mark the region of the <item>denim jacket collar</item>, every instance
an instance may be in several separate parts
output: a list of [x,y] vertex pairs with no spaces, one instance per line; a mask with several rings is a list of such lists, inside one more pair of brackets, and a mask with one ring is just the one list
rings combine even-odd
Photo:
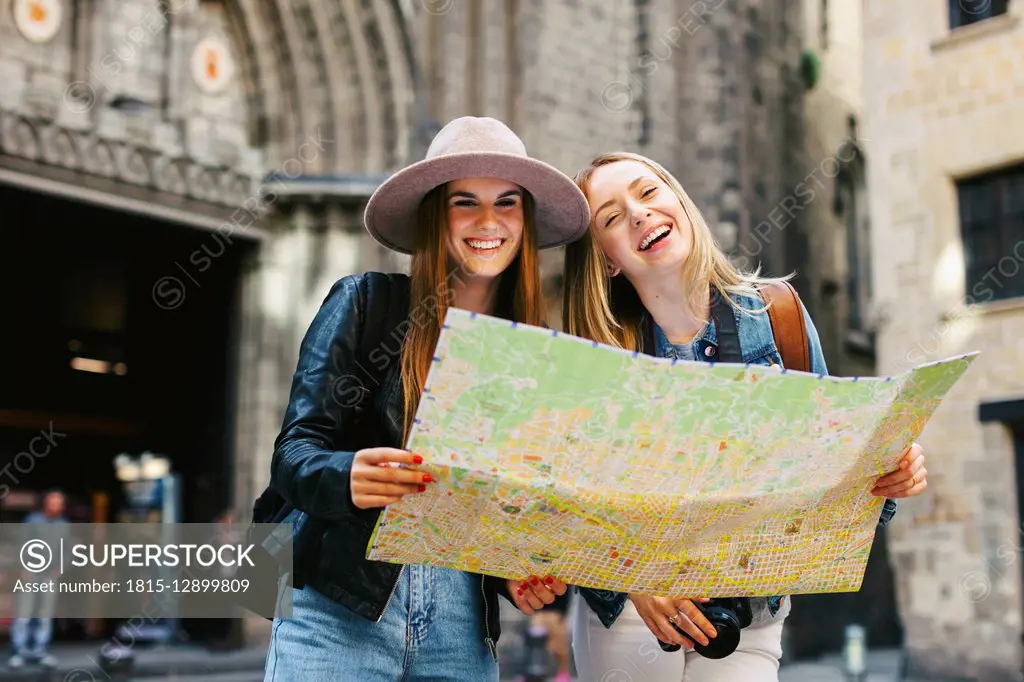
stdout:
[[[739,295],[732,298],[743,310],[733,307],[732,311],[739,336],[743,363],[751,363],[777,351],[770,320],[765,312],[746,312],[757,311],[765,305],[761,299]],[[702,334],[691,341],[691,350],[697,359],[707,361],[718,361],[718,346],[717,329],[713,315]],[[642,321],[646,341],[643,352],[664,358],[669,343],[663,331],[650,315],[645,312]]]

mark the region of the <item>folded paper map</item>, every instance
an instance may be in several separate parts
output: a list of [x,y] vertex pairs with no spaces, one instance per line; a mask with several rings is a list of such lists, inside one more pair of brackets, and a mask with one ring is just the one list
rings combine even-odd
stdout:
[[860,587],[884,499],[868,494],[878,477],[892,470],[949,390],[976,357],[975,352],[922,366],[893,377],[838,378],[752,365],[676,362],[612,348],[555,332],[449,308],[408,445],[437,482],[383,510],[367,551],[368,559],[405,564],[425,563],[513,579],[550,574],[576,586],[683,597],[717,597],[855,591]]

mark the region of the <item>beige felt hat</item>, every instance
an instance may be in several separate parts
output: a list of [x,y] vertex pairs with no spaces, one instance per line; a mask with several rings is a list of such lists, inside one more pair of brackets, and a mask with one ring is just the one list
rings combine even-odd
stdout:
[[384,247],[409,255],[414,248],[418,208],[425,195],[437,186],[453,180],[474,177],[500,178],[518,184],[531,194],[536,204],[536,227],[539,249],[548,249],[572,242],[583,236],[589,224],[589,207],[585,196],[569,177],[549,164],[529,157],[521,139],[501,121],[485,117],[461,117],[452,121],[438,132],[427,151],[426,158],[395,173],[379,186],[368,201],[364,216],[365,229]]

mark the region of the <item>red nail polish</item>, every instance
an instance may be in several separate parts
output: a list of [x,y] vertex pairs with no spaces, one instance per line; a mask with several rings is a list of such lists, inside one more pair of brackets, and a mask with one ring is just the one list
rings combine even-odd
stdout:
[[536,585],[540,583],[539,582],[538,578],[534,577],[531,580],[532,584]]
[[528,588],[529,587],[527,582],[523,582],[520,587],[521,590],[527,590]]
[[418,488],[419,492],[423,492],[426,490],[426,486],[422,484],[418,486]]
[[517,596],[522,596],[523,594],[523,590],[521,589],[517,589]]
[[418,464],[416,465],[422,464],[423,460],[422,456],[418,455],[413,455],[413,460],[414,464]]
[[549,576],[545,578],[545,583],[550,584],[554,583],[553,582],[553,578]]
[[423,479],[424,482],[427,483],[432,482],[432,476],[429,474],[424,474]]

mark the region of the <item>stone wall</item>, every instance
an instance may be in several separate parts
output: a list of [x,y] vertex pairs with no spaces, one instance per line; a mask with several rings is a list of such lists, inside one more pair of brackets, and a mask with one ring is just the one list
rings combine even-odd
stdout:
[[[864,144],[861,133],[863,110],[862,72],[862,17],[858,3],[822,3],[818,0],[806,0],[805,5],[805,50],[820,61],[819,81],[807,92],[805,99],[805,153],[803,161],[805,191],[793,192],[793,210],[801,215],[807,226],[810,259],[800,265],[802,278],[806,285],[802,292],[815,313],[815,322],[822,340],[830,372],[845,376],[867,375],[874,372],[874,360],[868,347],[860,353],[851,353],[848,344],[848,307],[852,295],[848,232],[849,227],[837,205],[837,187],[841,173],[850,172],[863,192],[865,181],[862,168],[872,160],[863,156]],[[865,325],[870,326],[870,310],[865,310]],[[870,258],[869,248],[861,251],[864,261]]]
[[[799,217],[781,238],[765,239],[754,232],[806,173],[801,86],[797,78],[802,40],[802,7],[779,0],[680,2],[673,0],[611,0],[599,3],[546,0],[511,0],[500,11],[477,12],[471,2],[427,2],[416,23],[417,53],[422,61],[428,114],[436,126],[461,115],[490,115],[508,122],[523,138],[530,152],[571,175],[603,151],[624,150],[647,154],[676,174],[702,210],[726,249],[739,255],[741,243],[764,242],[745,251],[755,255],[740,264],[782,273],[809,262],[805,255],[806,228]],[[561,251],[545,253],[544,268],[551,291],[557,291],[561,267]],[[553,325],[561,303],[552,298]],[[485,40],[469,40],[475,31]]]
[[[1024,73],[1018,67],[1024,48],[1023,3],[1010,2],[1010,14],[950,32],[945,1],[929,0],[910,12],[900,0],[870,0],[865,3],[864,81],[871,212],[873,227],[874,285],[884,323],[879,334],[879,372],[892,375],[917,364],[967,351],[981,350],[980,357],[939,408],[920,439],[927,452],[930,487],[925,495],[902,504],[888,536],[897,576],[897,589],[913,671],[922,677],[997,680],[1021,679],[1021,579],[1019,561],[1021,544],[1013,447],[1007,427],[978,423],[979,403],[1024,395],[1024,366],[1021,362],[1024,309],[1020,299],[987,303],[977,297],[980,283],[966,280],[955,180],[1024,160],[1024,129],[1020,124],[1024,90]],[[1011,277],[1022,277],[1021,248],[1011,249],[983,286],[995,289]]]

